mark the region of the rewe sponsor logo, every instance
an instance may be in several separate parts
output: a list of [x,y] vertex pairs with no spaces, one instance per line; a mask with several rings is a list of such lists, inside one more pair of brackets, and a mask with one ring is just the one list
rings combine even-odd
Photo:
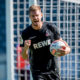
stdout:
[[51,40],[49,38],[48,40],[42,41],[35,44],[33,44],[34,49],[38,49],[49,45],[51,44]]

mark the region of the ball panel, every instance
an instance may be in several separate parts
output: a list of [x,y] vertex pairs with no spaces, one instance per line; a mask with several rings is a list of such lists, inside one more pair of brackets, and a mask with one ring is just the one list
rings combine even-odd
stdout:
[[53,55],[55,55],[56,50],[54,48],[51,53]]

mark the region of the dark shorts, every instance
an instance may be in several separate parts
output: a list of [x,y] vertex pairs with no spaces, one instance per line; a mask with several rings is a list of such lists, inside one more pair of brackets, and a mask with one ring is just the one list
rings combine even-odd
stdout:
[[60,80],[60,77],[58,72],[55,72],[52,70],[48,72],[44,72],[36,73],[38,72],[34,73],[35,72],[32,73],[33,79],[34,80]]

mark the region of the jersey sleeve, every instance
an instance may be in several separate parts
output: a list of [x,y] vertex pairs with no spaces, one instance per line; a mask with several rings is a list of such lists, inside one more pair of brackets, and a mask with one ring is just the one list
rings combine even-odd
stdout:
[[26,39],[26,35],[25,37],[26,33],[24,30],[21,35],[24,42]]
[[22,32],[21,37],[20,47],[24,47],[25,36],[24,32]]
[[22,41],[23,42],[19,45],[22,47],[24,47],[24,41],[27,40],[28,36],[28,32],[25,28],[25,30],[23,30],[21,35]]
[[56,40],[60,39],[60,34],[58,29],[56,25],[51,23],[52,24],[49,24],[50,27],[54,35],[54,40]]

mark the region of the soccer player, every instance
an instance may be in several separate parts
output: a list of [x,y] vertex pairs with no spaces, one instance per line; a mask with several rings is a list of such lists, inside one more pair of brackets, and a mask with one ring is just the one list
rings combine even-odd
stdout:
[[[29,53],[30,67],[32,74],[33,80],[60,80],[59,70],[58,68],[57,61],[57,57],[52,55],[51,54],[49,48],[50,48],[50,44],[54,41],[57,40],[61,40],[61,38],[58,30],[55,25],[52,24],[47,22],[43,22],[42,19],[43,13],[42,15],[41,8],[37,5],[32,5],[29,9],[29,16],[31,20],[32,24],[24,30],[22,32],[22,38],[24,43],[24,47],[22,49],[22,57],[25,59],[27,59],[28,55],[28,51]],[[70,48],[66,42],[65,43],[67,47],[64,51],[63,49],[57,51],[62,53],[63,54],[57,56],[62,56],[67,54],[70,53]]]

